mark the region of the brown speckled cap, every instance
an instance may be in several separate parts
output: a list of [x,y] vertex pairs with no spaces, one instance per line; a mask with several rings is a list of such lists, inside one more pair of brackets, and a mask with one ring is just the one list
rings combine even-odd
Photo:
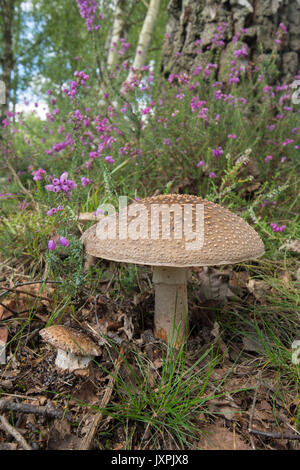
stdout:
[[[222,206],[196,196],[190,195],[171,194],[154,196],[137,201],[128,206],[126,210],[137,208],[142,203],[149,213],[149,234],[151,229],[151,206],[158,204],[169,206],[177,203],[182,210],[185,205],[192,205],[192,230],[196,230],[196,205],[203,205],[204,239],[202,249],[187,249],[187,241],[184,235],[179,240],[174,235],[174,214],[170,212],[170,239],[162,239],[162,227],[160,222],[158,239],[145,238],[134,239],[127,237],[127,239],[119,239],[119,218],[116,216],[116,238],[100,239],[97,235],[97,224],[88,229],[83,235],[82,239],[87,253],[94,256],[115,261],[156,266],[172,266],[176,267],[205,266],[227,264],[232,264],[258,258],[264,254],[264,246],[262,240],[253,228],[241,218]],[[128,224],[137,217],[128,217]]]
[[72,328],[61,325],[55,325],[43,329],[39,332],[44,341],[48,343],[58,349],[61,349],[67,352],[70,352],[76,355],[81,356],[89,355],[93,356],[97,356],[101,354],[100,348],[87,336],[83,333]]

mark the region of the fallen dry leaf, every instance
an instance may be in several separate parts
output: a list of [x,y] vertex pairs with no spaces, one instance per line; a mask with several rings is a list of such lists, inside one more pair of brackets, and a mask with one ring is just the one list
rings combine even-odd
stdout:
[[118,329],[118,333],[124,332],[126,335],[129,341],[131,341],[133,337],[134,330],[134,326],[131,318],[126,315],[125,313],[121,313],[118,317],[117,321],[120,322],[122,319],[123,321],[123,326],[119,328]]
[[264,348],[263,347],[259,342],[259,337],[256,341],[256,339],[244,336],[242,340],[243,342],[244,349],[247,351],[259,353],[264,352]]
[[100,219],[105,217],[103,214],[95,215],[95,213],[83,212],[85,213],[80,213],[77,218],[77,220],[78,222],[83,224],[87,223],[91,221],[98,222]]
[[240,415],[241,414],[239,410],[232,408],[234,407],[228,406],[220,406],[222,407],[218,407],[218,414],[222,414],[227,420],[233,420],[237,419]]
[[6,326],[4,326],[0,328],[0,364],[6,364],[6,344],[8,336],[8,330]]
[[285,248],[287,251],[292,252],[298,254],[300,253],[300,240],[289,240],[280,247],[279,250],[281,250]]
[[236,432],[234,433],[225,427],[223,427],[213,424],[203,429],[203,434],[202,434],[198,444],[198,448],[202,450],[251,450],[251,447],[246,444],[239,436]]
[[74,450],[78,449],[81,439],[71,434],[71,428],[70,424],[65,420],[61,420],[55,419],[50,431],[47,448],[50,450]]
[[17,450],[17,444],[15,443],[0,443],[0,451],[7,450]]
[[286,270],[281,276],[282,281],[286,288],[288,288],[290,284],[290,277],[288,272]]
[[258,281],[251,279],[247,282],[247,287],[250,293],[254,295],[255,298],[259,301],[265,299],[266,294],[270,289],[270,287],[268,283],[264,281]]
[[229,284],[230,274],[223,272],[211,267],[204,267],[202,272],[198,272],[198,277],[200,281],[200,294],[203,299],[207,300],[211,299],[216,300],[220,302],[226,303],[228,298],[234,295],[230,289]]

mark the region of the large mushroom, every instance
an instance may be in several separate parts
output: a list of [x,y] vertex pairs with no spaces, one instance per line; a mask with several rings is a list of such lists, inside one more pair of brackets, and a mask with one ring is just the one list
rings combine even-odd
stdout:
[[93,358],[101,354],[100,348],[85,334],[82,332],[66,326],[60,325],[55,325],[44,328],[39,332],[43,340],[57,349],[57,354],[55,363],[58,369],[72,371],[78,369],[85,369]]
[[176,346],[186,340],[188,332],[188,316],[187,283],[189,267],[232,264],[258,258],[264,254],[264,244],[254,229],[241,218],[222,206],[193,195],[168,194],[150,197],[134,202],[127,207],[121,208],[117,214],[111,213],[83,233],[82,240],[87,254],[114,261],[148,265],[153,266],[153,282],[155,286],[155,301],[154,332],[155,336],[169,342],[174,341],[174,333]]

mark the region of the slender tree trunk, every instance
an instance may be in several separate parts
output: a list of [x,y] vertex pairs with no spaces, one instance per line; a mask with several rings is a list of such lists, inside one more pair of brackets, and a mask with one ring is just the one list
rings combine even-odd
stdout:
[[129,82],[133,74],[135,69],[141,68],[145,63],[155,24],[158,15],[160,3],[160,0],[150,0],[150,2],[146,16],[141,30],[139,38],[135,56],[131,71],[130,71],[126,80],[124,83]]
[[222,22],[227,24],[223,39],[225,44],[219,57],[214,57],[214,62],[219,63],[219,78],[222,79],[228,58],[232,52],[233,39],[242,28],[246,31],[243,37],[243,43],[249,48],[248,60],[256,64],[266,57],[271,55],[276,45],[275,41],[281,22],[287,29],[286,33],[281,29],[282,42],[277,44],[277,68],[280,72],[280,82],[287,82],[292,81],[300,68],[300,0],[295,0],[171,0],[168,7],[169,15],[163,52],[162,69],[166,77],[171,73],[185,72],[189,73],[198,61],[196,41],[201,39],[201,46],[204,51],[210,48],[212,44],[212,39],[218,32],[217,28]]
[[1,105],[1,119],[3,119],[5,114],[9,106],[11,89],[12,73],[14,66],[13,38],[13,22],[14,14],[15,0],[0,0],[0,13],[2,20],[2,49],[1,62],[2,74],[1,78],[5,85],[5,104]]
[[107,65],[108,70],[112,70],[118,61],[118,47],[120,44],[120,40],[122,37],[124,29],[125,21],[124,9],[125,7],[125,0],[117,0],[116,4],[111,36],[110,45],[108,52]]
[[[18,61],[14,60],[13,74],[13,78],[11,82],[11,97],[10,97],[12,105],[12,110],[14,114],[14,119],[15,121],[15,116],[17,100],[17,94],[19,82],[19,78],[18,71],[17,62]],[[20,36],[21,24],[21,4],[19,1],[16,7],[16,20],[15,25],[16,23],[15,34],[15,44],[14,51],[15,57],[19,57]]]

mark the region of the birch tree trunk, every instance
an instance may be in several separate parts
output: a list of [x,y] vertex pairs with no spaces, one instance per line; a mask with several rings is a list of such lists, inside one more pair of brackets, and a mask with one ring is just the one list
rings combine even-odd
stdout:
[[160,4],[160,0],[150,0],[150,2],[146,16],[140,33],[137,47],[133,64],[126,80],[123,85],[122,90],[124,93],[124,85],[129,82],[134,73],[134,70],[141,68],[145,63],[155,24],[158,15]]
[[107,64],[107,68],[110,72],[118,62],[118,47],[120,44],[120,40],[123,34],[125,22],[124,7],[125,9],[125,0],[117,0],[116,4],[113,24],[112,29],[110,44],[108,52]]
[[0,119],[3,119],[8,108],[10,100],[12,73],[14,66],[13,38],[13,30],[12,32],[14,14],[15,0],[0,0],[1,29],[2,41],[2,52],[0,60],[2,70],[2,74],[1,78],[5,85],[5,104],[1,104],[0,115]]
[[166,77],[171,73],[185,72],[190,73],[197,62],[197,57],[195,42],[201,38],[201,46],[204,51],[209,49],[212,44],[212,39],[217,33],[218,26],[222,23],[227,23],[224,39],[224,46],[219,57],[214,57],[214,62],[219,64],[219,78],[222,79],[222,69],[226,68],[226,63],[232,52],[232,39],[242,28],[246,30],[242,40],[250,52],[246,60],[256,64],[268,56],[272,55],[275,44],[276,35],[281,23],[287,28],[287,32],[283,34],[283,40],[277,48],[276,66],[280,74],[279,81],[284,82],[292,81],[300,68],[300,0],[170,0],[168,8],[169,18],[166,31],[167,31],[163,50],[162,69]]

